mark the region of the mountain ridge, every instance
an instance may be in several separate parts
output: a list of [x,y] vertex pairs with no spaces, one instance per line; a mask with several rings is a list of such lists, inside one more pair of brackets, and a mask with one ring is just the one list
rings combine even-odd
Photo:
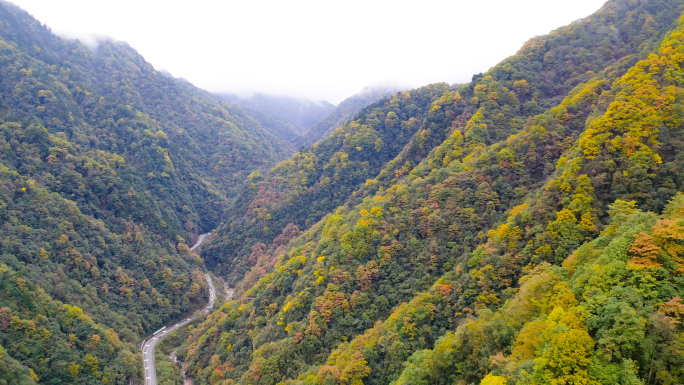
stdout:
[[324,118],[309,129],[297,142],[300,147],[308,147],[321,140],[327,138],[331,134],[333,130],[342,125],[352,118],[361,110],[369,105],[377,102],[381,99],[389,96],[400,91],[399,87],[389,86],[367,86],[358,93],[349,97],[341,102]]

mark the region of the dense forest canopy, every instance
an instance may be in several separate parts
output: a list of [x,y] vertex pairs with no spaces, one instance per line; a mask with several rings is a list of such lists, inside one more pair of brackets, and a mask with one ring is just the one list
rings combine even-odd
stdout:
[[326,116],[315,124],[300,137],[296,141],[300,146],[309,147],[320,140],[328,137],[336,129],[348,121],[364,108],[386,97],[402,90],[397,87],[386,85],[376,85],[374,86],[367,86],[358,93],[342,101]]
[[205,253],[237,281],[240,298],[223,306],[189,336],[183,353],[198,383],[321,384],[501,384],[505,383],[608,384],[637,383],[673,384],[682,382],[678,306],[683,288],[678,265],[684,236],[679,209],[682,185],[682,76],[684,21],[677,21],[684,8],[679,1],[610,1],[596,14],[526,43],[518,53],[464,85],[444,86],[415,120],[417,125],[393,160],[363,171],[376,174],[345,189],[347,196],[313,218],[308,211],[333,197],[314,194],[321,181],[335,183],[333,168],[346,157],[351,167],[356,148],[341,141],[332,156],[320,157],[339,135],[348,140],[366,132],[405,127],[410,109],[403,103],[411,93],[400,93],[366,109],[327,138],[248,183]]
[[142,377],[138,346],[144,335],[202,304],[208,292],[202,273],[202,261],[187,248],[198,234],[214,228],[239,187],[255,169],[267,170],[287,154],[283,144],[244,112],[191,85],[159,73],[125,43],[102,40],[94,51],[77,41],[61,40],[24,12],[11,4],[0,2],[0,288],[0,342],[4,365],[43,383],[119,383]]
[[[158,351],[158,371],[168,383],[179,383],[166,356],[173,349],[196,384],[331,385],[390,384],[684,384],[684,0],[610,0],[596,14],[530,40],[514,55],[464,84],[437,83],[401,92],[383,89],[348,99],[333,111],[326,105],[307,119],[287,110],[293,101],[256,99],[239,107],[156,70],[125,43],[103,40],[92,50],[78,42],[61,39],[16,6],[0,3],[0,384],[116,384],[142,381],[141,340],[151,332],[203,306],[209,292],[203,275],[208,269],[235,288],[235,296],[195,324],[182,328]],[[199,256],[189,248],[199,233],[215,230]]]

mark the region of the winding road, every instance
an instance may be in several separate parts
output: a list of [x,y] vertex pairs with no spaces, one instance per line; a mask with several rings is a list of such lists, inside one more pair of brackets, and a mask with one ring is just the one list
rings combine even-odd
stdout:
[[[177,329],[186,325],[191,322],[199,316],[210,312],[214,305],[216,297],[216,291],[213,281],[209,275],[204,274],[210,289],[210,296],[208,304],[201,313],[196,313],[180,322],[168,326],[163,330],[148,340],[144,340],[141,348],[144,361],[144,369],[145,385],[157,385],[155,362],[155,350],[156,346],[164,337]],[[210,233],[200,235],[197,242],[189,249],[193,251],[201,245]]]

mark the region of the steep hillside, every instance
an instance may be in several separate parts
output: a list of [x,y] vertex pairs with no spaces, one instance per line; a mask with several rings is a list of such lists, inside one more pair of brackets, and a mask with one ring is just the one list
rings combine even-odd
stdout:
[[[72,383],[93,383],[97,381],[107,383],[124,383],[130,377],[139,377],[140,363],[137,354],[137,340],[130,335],[131,331],[120,327],[124,322],[117,320],[109,324],[124,332],[120,334],[112,328],[95,322],[80,307],[68,305],[53,299],[40,287],[31,280],[32,275],[25,275],[23,271],[16,271],[0,263],[0,289],[4,293],[0,303],[0,372],[0,379],[6,380],[8,384],[23,383],[36,383],[31,380],[49,384]],[[64,272],[60,271],[63,281],[67,281]],[[106,314],[107,318],[113,314]]]
[[207,292],[201,272],[201,262],[187,247],[198,233],[215,227],[221,214],[249,174],[256,169],[268,169],[284,157],[281,143],[242,111],[185,82],[157,73],[151,65],[124,43],[103,40],[94,51],[75,41],[64,41],[14,5],[0,1],[0,275],[0,344],[3,348],[1,365],[10,365],[21,374],[26,366],[41,383],[122,383],[141,376],[141,363],[137,351],[142,336],[204,303]]
[[[348,201],[284,246],[280,242],[251,248],[252,267],[242,284],[243,296],[225,306],[199,327],[182,352],[197,383],[328,384],[531,383],[638,383],[681,384],[678,299],[684,294],[678,264],[683,255],[680,197],[665,205],[683,188],[684,112],[684,20],[676,21],[684,9],[682,1],[610,1],[595,15],[528,42],[519,53],[467,84],[445,92],[432,105],[417,134],[402,152]],[[664,215],[637,213],[636,207]],[[606,247],[613,237],[621,238],[615,246]]]
[[311,146],[318,141],[327,138],[336,129],[351,119],[364,108],[372,104],[377,102],[382,98],[387,97],[400,91],[398,87],[384,86],[368,86],[358,93],[344,100],[332,111],[324,118],[314,125],[297,140],[298,147],[307,147]]
[[31,370],[12,358],[7,356],[5,350],[0,345],[0,379],[4,385],[5,384],[31,385],[36,384],[35,378],[35,374],[31,372]]
[[[476,75],[470,84],[453,88],[429,111],[417,110],[399,94],[389,100],[370,106],[332,136],[309,149],[304,149],[266,175],[263,180],[256,179],[244,189],[223,220],[218,232],[219,238],[205,250],[210,264],[222,264],[221,271],[231,273],[237,278],[254,263],[255,258],[246,258],[259,241],[269,248],[274,240],[290,223],[302,230],[319,220],[323,215],[351,198],[349,203],[353,205],[383,188],[388,188],[410,172],[431,150],[443,142],[453,130],[459,130],[470,139],[487,146],[505,139],[509,135],[520,131],[532,117],[556,105],[577,85],[592,78],[612,64],[616,77],[635,62],[644,42],[657,41],[672,23],[678,4],[669,2],[646,2],[636,5],[620,2],[612,4],[583,22],[578,22],[545,36],[532,39],[516,54],[493,68],[484,75]],[[382,136],[385,156],[379,158],[366,151],[360,151],[344,142],[343,135],[360,136],[367,127],[384,135],[400,132],[402,136],[389,141]],[[336,178],[338,168],[347,164],[336,159],[345,156],[354,161],[360,155],[373,159],[370,164],[356,163],[355,178]],[[576,137],[585,123],[581,114],[569,124]],[[523,193],[526,185],[520,185],[517,193]],[[376,182],[362,183],[377,176]],[[335,149],[321,156],[332,145]]]
[[219,271],[231,273],[231,281],[235,281],[255,262],[253,258],[246,258],[255,249],[264,248],[273,243],[276,237],[285,237],[316,222],[329,211],[342,204],[359,185],[377,174],[384,164],[394,158],[417,131],[423,118],[428,112],[433,102],[449,89],[447,84],[436,84],[394,95],[368,107],[359,114],[358,119],[348,122],[333,132],[330,137],[317,143],[313,147],[301,150],[288,160],[280,163],[264,176],[260,173],[250,174],[249,181],[224,217],[218,231],[219,238],[208,247],[204,247],[204,257],[209,265],[219,265]]

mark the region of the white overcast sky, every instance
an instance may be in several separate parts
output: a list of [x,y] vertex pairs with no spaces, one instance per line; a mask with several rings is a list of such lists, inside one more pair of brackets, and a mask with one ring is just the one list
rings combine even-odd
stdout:
[[351,0],[337,1],[315,0],[202,0],[186,1],[126,0],[11,0],[48,26],[58,35],[86,39],[93,35],[105,35],[128,43],[157,68],[188,80],[197,86],[213,92],[258,92],[326,100],[335,104],[368,85],[388,83],[412,87],[443,81],[451,83],[469,81],[473,74],[483,72],[518,50],[525,41],[589,15],[601,7],[605,0]]

